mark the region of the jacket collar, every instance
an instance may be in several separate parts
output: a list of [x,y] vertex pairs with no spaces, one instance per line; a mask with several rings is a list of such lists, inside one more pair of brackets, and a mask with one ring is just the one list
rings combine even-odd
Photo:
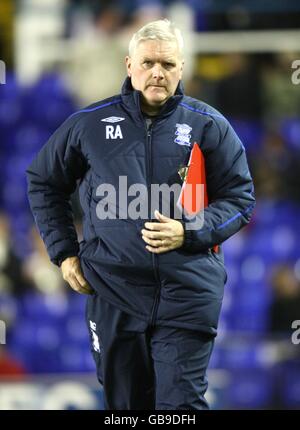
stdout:
[[[132,87],[131,80],[128,76],[123,83],[121,95],[122,101],[126,107],[131,113],[135,118],[143,119],[143,115],[140,107],[141,91],[136,90]],[[161,119],[170,115],[176,108],[184,96],[184,92],[182,82],[180,81],[174,95],[170,97],[167,101],[163,106],[158,116]]]

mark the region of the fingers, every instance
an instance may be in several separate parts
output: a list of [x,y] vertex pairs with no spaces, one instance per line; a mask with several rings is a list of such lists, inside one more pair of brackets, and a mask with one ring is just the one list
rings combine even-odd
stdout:
[[144,229],[142,229],[142,238],[146,244],[147,244],[146,249],[151,252],[158,253],[166,252],[172,250],[174,247],[173,242],[174,238],[172,237],[172,233],[170,230],[169,232],[163,231],[165,232],[157,231],[151,231]]
[[145,224],[145,228],[149,230],[162,231],[168,231],[170,228],[170,224],[174,220],[163,215],[157,210],[155,210],[154,212],[155,218],[160,222],[146,222]]
[[184,230],[182,225],[179,221],[167,218],[160,214],[157,210],[156,216],[158,220],[159,218],[160,223],[155,223],[145,222],[145,229],[141,229],[142,237],[146,244],[147,244],[146,249],[151,252],[156,253],[161,253],[173,250],[177,248],[181,247],[184,241]]
[[75,272],[76,278],[76,279],[82,288],[90,289],[88,288],[90,288],[82,273],[81,269],[80,269]]
[[145,229],[142,229],[142,239],[149,245],[156,248],[159,247],[169,247],[172,241],[171,240],[171,232],[150,231]]
[[153,247],[169,247],[171,243],[170,239],[168,238],[163,237],[160,239],[156,238],[152,239],[145,235],[142,236],[142,237],[145,242]]
[[73,290],[81,294],[92,294],[93,291],[86,281],[82,282],[79,281],[76,275],[72,274],[67,278],[65,279]]
[[146,222],[144,225],[146,229],[153,231],[168,231],[169,229],[169,224],[165,223],[151,222]]
[[158,254],[170,251],[175,248],[171,248],[166,246],[157,247],[153,247],[148,245],[147,244],[146,249],[149,251],[153,253]]
[[164,225],[163,231],[158,230],[154,230],[142,229],[141,234],[142,232],[142,238],[147,245],[145,248],[154,253],[154,249],[156,253],[159,252],[165,252],[170,250],[173,248],[172,244],[174,239],[173,235],[172,230],[169,225],[164,224],[152,223],[145,223],[145,227],[148,227],[150,224],[150,228],[154,225],[156,228],[156,225]]
[[171,218],[169,218],[160,213],[158,210],[155,210],[154,213],[155,216],[157,220],[158,220],[163,223],[166,223],[171,221]]
[[61,267],[63,278],[70,286],[73,290],[81,294],[92,294],[93,290],[85,279],[81,270],[80,263],[78,257],[70,257],[63,261]]
[[146,238],[154,240],[154,239],[161,240],[166,239],[171,235],[167,234],[170,232],[151,231],[144,229],[141,230],[142,236],[148,237]]
[[90,294],[92,293],[92,289],[87,285],[88,286],[82,286],[74,275],[66,280],[71,288],[78,293],[83,294]]
[[82,273],[81,269],[77,269],[77,270],[75,273],[77,285],[79,285],[79,290],[76,290],[80,293],[85,294],[90,294],[94,291],[92,289],[84,277]]

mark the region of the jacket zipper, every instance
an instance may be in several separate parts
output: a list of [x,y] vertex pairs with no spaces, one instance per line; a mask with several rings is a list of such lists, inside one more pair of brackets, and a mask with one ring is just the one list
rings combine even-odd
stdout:
[[153,255],[153,261],[154,271],[155,277],[157,281],[159,286],[156,292],[156,293],[152,309],[151,314],[151,320],[150,325],[153,326],[155,325],[155,321],[156,319],[157,313],[160,297],[161,287],[161,283],[159,275],[157,260],[157,257],[154,253]]
[[[152,263],[154,270],[154,274],[159,286],[156,292],[152,309],[151,313],[150,324],[152,326],[154,326],[159,302],[161,288],[161,284],[159,275],[158,266],[157,255],[152,253]],[[148,126],[147,124],[147,146],[146,151],[147,155],[148,183],[148,192],[150,192],[150,197],[151,195],[152,169],[152,162],[151,164],[152,156],[152,135],[153,125],[151,124]],[[148,208],[151,214],[151,198],[148,197]]]
[[[151,169],[152,169],[151,161],[151,157],[152,147],[151,149],[152,141],[152,124],[148,125],[147,123],[146,125],[147,139],[146,145],[147,163],[147,178],[148,192],[152,191],[151,190],[151,185],[152,173]],[[148,197],[148,212],[149,210],[149,194]]]

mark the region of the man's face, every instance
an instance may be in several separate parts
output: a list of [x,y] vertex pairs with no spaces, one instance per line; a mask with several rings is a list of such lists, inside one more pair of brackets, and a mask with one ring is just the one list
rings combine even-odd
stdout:
[[136,48],[132,57],[126,57],[127,74],[131,79],[133,88],[142,92],[143,98],[142,103],[143,107],[158,108],[161,106],[175,93],[178,83],[182,76],[183,62],[180,56],[176,42],[172,42],[156,40],[147,40],[139,43]]

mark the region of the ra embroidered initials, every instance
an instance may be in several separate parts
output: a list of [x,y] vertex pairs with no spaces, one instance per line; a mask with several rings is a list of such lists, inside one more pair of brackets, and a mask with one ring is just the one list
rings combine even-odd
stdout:
[[123,137],[120,125],[115,126],[111,125],[106,125],[106,139],[116,139],[118,138],[123,139]]

